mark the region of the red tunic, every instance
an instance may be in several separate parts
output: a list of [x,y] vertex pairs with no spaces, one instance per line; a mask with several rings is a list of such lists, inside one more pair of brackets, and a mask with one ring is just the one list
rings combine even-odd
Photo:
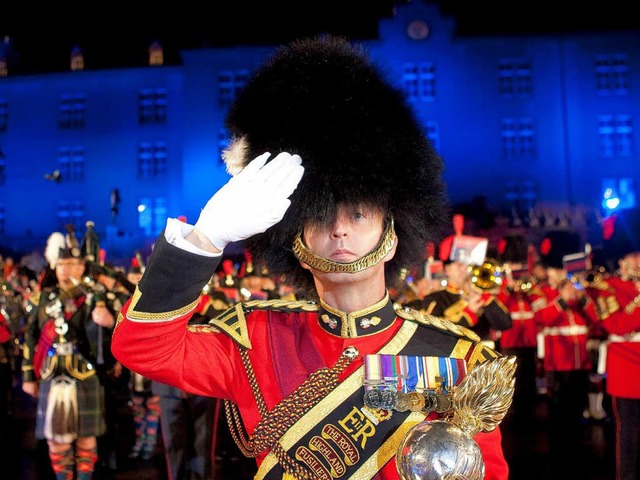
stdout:
[[9,318],[4,315],[2,311],[0,311],[0,343],[5,343],[10,341],[11,337],[11,332],[9,326]]
[[541,328],[544,336],[544,371],[557,371],[588,370],[592,368],[592,363],[588,354],[586,345],[591,326],[596,324],[598,320],[594,302],[587,300],[581,304],[571,305],[565,305],[558,297],[536,313],[536,321]]
[[610,395],[625,398],[640,398],[640,354],[640,291],[633,281],[624,280],[619,277],[610,277],[605,281],[607,288],[598,289],[596,301],[601,307],[602,325],[609,334],[606,358],[607,391]]
[[[247,351],[268,410],[292,393],[310,374],[323,367],[334,365],[346,347],[355,347],[360,354],[340,377],[345,378],[362,365],[363,355],[376,352],[394,337],[405,321],[398,317],[385,318],[384,309],[388,304],[370,310],[371,328],[350,315],[336,328],[328,312],[296,310],[284,312],[256,309],[245,315],[246,330],[240,329],[236,338],[207,326],[186,326],[198,302],[198,294],[206,280],[205,271],[213,271],[210,266],[197,275],[185,268],[188,263],[202,262],[201,257],[185,252],[177,253],[175,248],[159,240],[154,249],[154,256],[138,286],[139,290],[123,308],[113,336],[112,350],[122,364],[146,377],[181,389],[194,394],[229,399],[236,403],[248,433],[252,433],[261,417],[239,351],[239,343],[252,346]],[[475,438],[481,449],[486,467],[486,480],[507,480],[508,468],[502,451],[500,429],[491,432],[478,434]],[[389,461],[380,468],[376,480],[399,479],[395,461]],[[426,346],[424,355],[429,355],[441,348],[437,344],[446,338],[434,332],[434,346]],[[262,452],[256,459],[259,466],[268,452]],[[174,261],[183,268],[173,268],[170,257],[178,257]],[[203,284],[194,286],[196,275]],[[162,257],[163,263],[157,259],[168,250],[173,250]],[[171,298],[166,294],[173,291]]]
[[500,348],[505,349],[534,348],[537,346],[537,338],[538,328],[534,317],[534,313],[532,304],[535,299],[535,295],[530,295],[524,292],[510,292],[502,291],[499,296],[500,300],[504,303],[508,310],[513,321],[512,327],[501,332],[500,341]]

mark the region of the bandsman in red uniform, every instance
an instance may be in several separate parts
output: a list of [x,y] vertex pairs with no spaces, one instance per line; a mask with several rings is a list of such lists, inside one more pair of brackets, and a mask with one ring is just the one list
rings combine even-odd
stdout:
[[528,245],[524,236],[520,234],[512,234],[504,237],[498,244],[498,258],[505,270],[505,285],[497,295],[499,300],[506,306],[513,321],[512,327],[502,331],[500,337],[500,349],[503,354],[514,355],[518,358],[518,366],[513,404],[510,410],[510,414],[516,426],[530,426],[534,418],[533,411],[537,393],[537,338],[539,330],[535,318],[535,311],[546,305],[544,294],[535,281],[527,265]]
[[[124,309],[114,335],[113,351],[122,363],[148,377],[197,394],[223,398],[241,452],[258,460],[256,479],[313,478],[399,479],[395,458],[407,429],[428,417],[442,417],[425,402],[437,393],[444,399],[469,371],[501,357],[482,344],[473,332],[449,322],[395,306],[388,293],[402,269],[418,261],[424,244],[436,240],[449,214],[442,177],[442,164],[400,91],[393,89],[361,49],[335,37],[325,37],[301,40],[282,48],[247,82],[231,109],[226,123],[236,139],[224,155],[233,178],[210,198],[193,227],[170,219],[165,232],[159,238],[134,297]],[[303,301],[261,300],[242,302],[201,326],[187,326],[201,291],[215,268],[227,243],[244,240],[256,263],[264,262],[271,274],[306,292]],[[508,479],[508,469],[501,447],[500,426],[475,435],[486,467],[485,479]],[[384,360],[400,361],[408,375],[377,377],[375,364]]]
[[615,213],[605,224],[611,228],[605,231],[606,237],[603,243],[605,255],[610,262],[609,270],[615,269],[614,274],[598,278],[589,290],[598,307],[602,326],[608,334],[606,354],[606,391],[611,397],[616,430],[616,479],[640,479],[640,384],[637,379],[640,378],[640,211],[636,209]]
[[575,473],[576,464],[583,453],[579,451],[580,442],[576,440],[582,433],[583,412],[588,406],[589,375],[593,367],[590,355],[587,350],[587,343],[591,329],[597,325],[598,318],[595,306],[581,286],[569,278],[563,262],[564,257],[584,251],[582,240],[576,232],[565,230],[549,231],[540,245],[541,259],[547,269],[550,289],[547,290],[547,306],[536,312],[536,320],[544,336],[544,367],[547,383],[549,407],[550,444],[552,456],[557,462],[559,470],[566,468]]
[[[459,214],[453,215],[454,234],[447,237],[440,243],[439,258],[444,264],[446,283],[444,287],[433,291],[422,298],[406,303],[407,306],[418,310],[426,314],[445,318],[453,323],[472,329],[490,348],[496,348],[495,341],[500,332],[512,326],[512,319],[507,308],[497,295],[502,288],[502,270],[493,272],[491,268],[499,266],[485,257],[484,253],[478,255],[477,252],[486,248],[488,240],[481,237],[473,237],[462,234],[464,227],[464,217]],[[482,265],[482,278],[473,279],[472,267]]]

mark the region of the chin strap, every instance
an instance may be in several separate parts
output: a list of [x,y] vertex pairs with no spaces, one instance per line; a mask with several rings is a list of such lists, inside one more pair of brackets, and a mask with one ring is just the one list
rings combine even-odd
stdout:
[[296,234],[293,244],[293,252],[297,259],[303,263],[316,270],[326,273],[357,273],[378,264],[392,249],[396,240],[396,234],[394,228],[394,223],[392,219],[388,224],[386,229],[379,243],[375,249],[360,259],[347,263],[339,263],[317,255],[309,250],[304,244],[301,233]]

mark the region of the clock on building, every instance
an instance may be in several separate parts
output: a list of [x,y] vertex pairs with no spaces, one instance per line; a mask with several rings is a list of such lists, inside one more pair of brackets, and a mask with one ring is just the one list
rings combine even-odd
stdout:
[[420,40],[424,39],[428,36],[429,32],[429,27],[425,21],[421,20],[415,20],[408,24],[406,32],[408,36],[412,39],[416,40]]

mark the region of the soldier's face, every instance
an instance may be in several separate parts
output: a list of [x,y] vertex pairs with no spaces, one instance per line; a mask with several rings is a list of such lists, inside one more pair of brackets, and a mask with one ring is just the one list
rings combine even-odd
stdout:
[[311,251],[320,256],[339,263],[348,263],[357,260],[372,251],[380,241],[383,231],[383,217],[381,212],[364,206],[355,205],[339,207],[336,218],[307,226],[304,231],[304,239],[306,244]]
[[[375,250],[381,240],[384,230],[384,213],[376,208],[364,205],[339,205],[335,218],[326,219],[305,226],[303,235],[304,241],[310,251],[318,256],[334,262],[347,264],[358,260]],[[384,275],[384,263],[392,258],[395,253],[395,245],[380,262],[356,273],[352,272],[330,273],[320,271],[302,263],[303,268],[311,270],[316,280],[323,282],[329,281],[336,284],[357,282],[380,275]]]
[[547,268],[547,273],[549,284],[552,288],[558,288],[562,286],[567,280],[567,273],[562,269],[552,268]]
[[84,273],[84,263],[82,260],[74,258],[67,258],[63,259],[59,259],[56,265],[56,277],[61,287],[67,288],[75,284],[75,281],[80,281],[83,273]]

